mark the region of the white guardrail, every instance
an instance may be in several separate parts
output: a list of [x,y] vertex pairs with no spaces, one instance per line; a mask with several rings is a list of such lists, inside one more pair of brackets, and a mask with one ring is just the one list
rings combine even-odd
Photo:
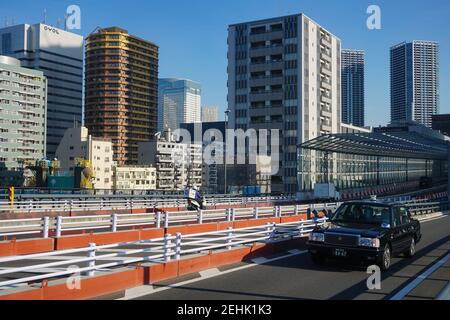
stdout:
[[[51,212],[55,211],[62,212],[90,211],[107,210],[128,210],[148,208],[166,208],[170,207],[177,208],[182,208],[186,207],[187,200],[182,198],[176,199],[137,199],[133,198],[123,199],[117,199],[112,198],[108,199],[68,199],[60,200],[56,199],[52,200],[45,199],[39,200],[27,199],[29,200],[16,200],[12,206],[7,200],[0,201],[0,213],[4,212],[8,213],[21,212]],[[220,197],[206,198],[205,205],[209,206],[226,205],[243,205],[255,203],[277,201],[295,201],[296,198],[279,196],[251,197],[228,197],[224,196]]]
[[227,221],[229,222],[244,219],[254,219],[272,217],[279,217],[299,214],[308,210],[335,210],[339,205],[339,203],[329,203],[325,204],[305,205],[244,208],[218,209],[195,211],[165,212],[158,211],[155,213],[133,214],[120,214],[66,217],[61,216],[24,219],[0,220],[0,237],[27,235],[39,235],[45,238],[49,237],[50,231],[54,230],[55,236],[60,237],[65,232],[87,230],[101,230],[115,232],[133,227],[142,226],[152,226],[158,228],[174,225],[194,223],[200,224],[217,221]]
[[[312,220],[278,224],[270,223],[260,226],[236,229],[230,228],[221,231],[184,235],[179,232],[175,235],[167,234],[162,238],[132,242],[98,246],[93,242],[86,248],[57,251],[46,253],[0,258],[0,279],[9,279],[0,282],[0,288],[5,289],[14,287],[21,284],[28,284],[42,280],[66,276],[76,273],[94,277],[96,271],[142,262],[164,263],[174,259],[179,260],[182,256],[220,249],[227,249],[257,242],[276,242],[306,236],[318,225],[325,223],[327,218]],[[19,262],[25,265],[20,267],[2,267],[6,264],[13,263]],[[136,245],[138,249],[129,249],[131,245]],[[53,261],[42,263],[34,263],[37,261]],[[65,268],[68,264],[71,268]],[[72,266],[78,266],[75,270]],[[119,261],[114,261],[115,257]],[[35,274],[29,276],[25,274]],[[59,261],[58,256],[62,257]]]

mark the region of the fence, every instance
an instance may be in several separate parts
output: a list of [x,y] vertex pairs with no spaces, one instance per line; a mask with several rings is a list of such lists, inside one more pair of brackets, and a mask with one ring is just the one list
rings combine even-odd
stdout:
[[[94,198],[92,199],[44,199],[36,200],[32,199],[24,200],[16,200],[12,206],[8,201],[0,201],[0,212],[50,212],[54,211],[63,212],[89,211],[110,210],[156,209],[157,208],[176,208],[180,209],[186,207],[186,200],[182,198],[174,199],[143,198],[141,199],[137,198],[118,199],[112,198],[98,199]],[[221,196],[217,197],[208,198],[206,205],[213,207],[221,205],[244,205],[263,202],[287,202],[296,200],[292,197],[276,197],[272,196],[260,197],[242,197]]]
[[[4,220],[0,221],[0,236],[39,235],[45,238],[49,237],[50,231],[54,231],[55,236],[59,237],[65,232],[69,232],[85,230],[101,230],[115,232],[125,228],[152,226],[158,228],[164,227],[166,228],[172,225],[195,223],[201,224],[211,222],[226,221],[230,222],[243,219],[254,219],[272,217],[280,217],[290,215],[296,215],[302,212],[306,212],[310,207],[307,205],[297,205],[293,206],[285,206],[242,208],[219,209],[195,211],[165,212],[159,211],[150,213],[138,214],[120,214],[68,217],[58,216],[54,218],[47,217],[31,219],[24,219]],[[313,205],[317,208],[326,208],[329,210],[334,210],[338,204],[333,204]]]
[[[231,248],[259,242],[274,242],[306,236],[317,226],[325,223],[327,218],[291,223],[280,224],[270,223],[260,226],[236,229],[230,228],[221,231],[184,235],[179,233],[175,235],[167,234],[162,238],[134,242],[97,246],[94,242],[85,248],[3,258],[0,259],[0,265],[20,262],[25,263],[33,259],[54,261],[56,256],[62,256],[62,260],[10,268],[0,268],[0,278],[7,278],[11,280],[0,281],[0,288],[5,288],[20,284],[37,282],[42,280],[66,276],[76,273],[83,273],[89,276],[93,276],[97,270],[102,270],[142,262],[164,263],[174,259],[178,260],[183,256],[212,250],[223,249],[231,250]],[[120,250],[119,247],[127,247],[131,245],[146,246],[145,248]],[[35,275],[12,279],[14,274],[37,273]],[[121,260],[104,263],[105,260],[119,258]],[[68,265],[73,266],[77,264],[78,268],[64,268]],[[59,267],[48,272],[42,270]],[[112,250],[115,252],[101,254]],[[135,257],[131,256],[137,254],[141,256]],[[129,259],[122,258],[130,255]],[[104,260],[100,264],[96,262]]]

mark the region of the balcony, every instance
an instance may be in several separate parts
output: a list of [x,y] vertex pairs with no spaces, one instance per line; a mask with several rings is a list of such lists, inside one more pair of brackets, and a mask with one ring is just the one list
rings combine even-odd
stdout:
[[251,77],[249,83],[251,88],[252,87],[256,86],[275,85],[279,85],[283,84],[283,79],[282,75],[276,75],[272,76],[265,76]]
[[321,37],[320,42],[323,45],[327,47],[331,47],[332,46],[331,42],[331,38],[329,39],[328,39],[325,37]]
[[253,48],[250,49],[250,58],[255,57],[263,55],[268,55],[283,54],[284,50],[282,45],[271,45],[269,46],[264,46]]
[[320,68],[320,72],[326,75],[330,76],[332,75],[331,71],[332,70],[324,66],[321,66]]
[[267,41],[276,40],[280,39],[284,37],[284,32],[281,30],[275,29],[273,30],[269,30],[261,31],[250,33],[250,41],[252,42],[256,42]]
[[326,89],[330,90],[332,89],[331,85],[332,84],[326,81],[321,81],[320,83],[321,87]]
[[331,104],[332,103],[331,96],[329,96],[322,94],[320,97],[321,101],[327,103]]

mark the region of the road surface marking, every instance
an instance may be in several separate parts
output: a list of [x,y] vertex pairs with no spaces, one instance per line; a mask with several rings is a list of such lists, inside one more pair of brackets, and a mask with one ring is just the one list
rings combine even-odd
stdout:
[[216,268],[211,268],[213,269],[203,270],[205,271],[200,271],[199,274],[204,278],[210,276],[215,275],[220,273],[220,270]]
[[413,290],[429,276],[447,262],[450,258],[450,253],[449,253],[443,258],[442,258],[428,269],[417,277],[409,284],[391,298],[390,300],[401,300]]
[[450,302],[450,281],[449,281],[445,288],[440,292],[436,299],[437,300],[449,300]]
[[252,259],[252,262],[256,264],[262,264],[267,263],[268,259],[264,257],[257,257],[259,258]]

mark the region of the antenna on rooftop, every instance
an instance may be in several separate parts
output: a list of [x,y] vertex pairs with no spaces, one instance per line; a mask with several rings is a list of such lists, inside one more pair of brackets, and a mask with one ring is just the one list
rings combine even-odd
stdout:
[[47,24],[47,9],[44,9],[44,17],[43,24]]
[[64,15],[64,30],[67,31],[67,23],[68,15],[66,12]]
[[60,29],[60,26],[61,20],[62,19],[58,18],[56,24],[56,28]]

